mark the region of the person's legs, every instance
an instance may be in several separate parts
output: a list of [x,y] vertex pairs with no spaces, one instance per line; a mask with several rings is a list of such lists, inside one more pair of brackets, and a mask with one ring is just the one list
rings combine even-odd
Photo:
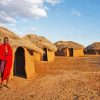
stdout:
[[1,65],[0,63],[1,69],[1,84],[0,88],[2,89],[4,85],[3,83],[4,83],[3,77],[4,73],[4,72],[6,61],[2,61],[1,59]]
[[11,88],[8,86],[9,81],[9,77],[7,77],[6,82],[5,86],[4,84],[3,86],[9,89]]
[[8,86],[9,81],[9,77],[8,75],[7,80],[6,78],[4,85],[2,81],[1,86],[2,86],[1,89],[3,86],[9,89],[11,88]]
[[1,78],[0,89],[3,89],[3,73],[1,73]]
[[6,80],[6,84],[8,87],[9,79],[9,75]]
[[9,74],[7,77],[5,81],[6,83],[4,86],[3,81],[3,76],[6,63],[6,61],[2,61],[2,63],[1,63],[3,68],[2,71],[1,83],[1,87],[5,86],[6,88],[10,88],[8,87],[9,79]]
[[[9,78],[9,74],[6,79],[6,85],[4,86],[8,87]],[[5,67],[6,63],[6,61],[4,64]]]
[[[0,62],[0,78],[2,78],[1,71],[1,59]],[[1,79],[0,81],[0,86],[1,84]]]

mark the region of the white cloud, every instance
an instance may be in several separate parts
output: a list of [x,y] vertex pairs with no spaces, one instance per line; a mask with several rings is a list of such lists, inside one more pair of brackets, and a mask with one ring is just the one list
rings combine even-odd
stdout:
[[10,23],[8,22],[15,23],[17,21],[8,15],[6,15],[8,14],[3,11],[1,11],[0,14],[0,22],[3,23]]
[[77,10],[74,9],[72,12],[72,15],[75,16],[81,16],[81,13]]
[[60,2],[62,0],[44,0],[47,2],[52,4],[53,5],[54,5]]
[[59,0],[0,0],[0,23],[16,23],[17,19],[21,18],[22,19],[31,19],[29,18],[33,19],[37,19],[43,17],[47,17],[47,8],[45,4],[46,4],[47,1],[49,4],[55,4],[59,2]]

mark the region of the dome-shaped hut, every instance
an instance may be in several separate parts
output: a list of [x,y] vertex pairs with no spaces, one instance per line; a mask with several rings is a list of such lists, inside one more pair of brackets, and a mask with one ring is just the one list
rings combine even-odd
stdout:
[[88,54],[100,55],[100,42],[95,42],[85,48],[85,53]]
[[84,46],[81,45],[75,42],[71,41],[59,41],[54,44],[58,47],[57,48],[56,56],[63,56],[74,57],[72,56],[76,57],[80,56],[84,56],[84,50],[83,52]]
[[38,54],[35,53],[35,60],[38,61],[54,61],[55,55],[55,53],[57,49],[55,45],[45,38],[43,37],[32,34],[29,34],[23,37],[25,40],[29,40],[30,41],[38,47],[42,49],[43,51],[43,52],[42,56]]
[[1,26],[0,31],[0,43],[2,43],[3,39],[5,36],[9,38],[10,45],[12,46],[13,54],[13,61],[11,73],[10,78],[12,79],[14,75],[23,77],[28,78],[32,77],[33,75],[34,77],[35,71],[34,64],[34,60],[33,53],[29,51],[39,52],[37,53],[42,53],[41,49],[36,46],[32,44],[28,41],[23,39],[24,38],[19,37],[12,32],[5,28],[2,28]]

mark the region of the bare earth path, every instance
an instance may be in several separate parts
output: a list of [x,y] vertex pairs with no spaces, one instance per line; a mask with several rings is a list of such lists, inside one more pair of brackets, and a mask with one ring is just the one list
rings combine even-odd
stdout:
[[10,82],[9,86],[12,88],[8,89],[7,90],[5,87],[3,91],[0,91],[0,100],[100,100],[100,56],[88,56],[84,57],[72,57],[68,58],[64,57],[56,57],[55,61],[53,62],[37,62],[35,63],[36,71],[38,74],[35,78],[26,80],[26,79],[18,77],[14,77],[14,79]]

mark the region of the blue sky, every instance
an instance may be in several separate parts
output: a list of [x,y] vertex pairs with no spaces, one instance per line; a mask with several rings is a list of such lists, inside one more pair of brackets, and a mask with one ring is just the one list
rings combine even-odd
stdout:
[[[23,1],[22,3],[20,2],[20,6],[18,0],[14,0],[16,1],[16,6],[12,6],[14,5],[13,0],[1,0],[0,3],[1,7],[0,8],[0,13],[1,19],[0,17],[1,22],[0,23],[6,27],[10,28],[12,30],[17,33],[17,34],[22,36],[28,33],[33,33],[39,35],[44,36],[53,42],[60,41],[58,40],[73,41],[78,42],[86,46],[96,41],[100,41],[100,17],[100,12],[99,14],[100,8],[100,0],[36,0],[38,1],[34,0],[30,2],[26,0],[21,0],[19,1]],[[4,18],[5,16],[5,20]]]

